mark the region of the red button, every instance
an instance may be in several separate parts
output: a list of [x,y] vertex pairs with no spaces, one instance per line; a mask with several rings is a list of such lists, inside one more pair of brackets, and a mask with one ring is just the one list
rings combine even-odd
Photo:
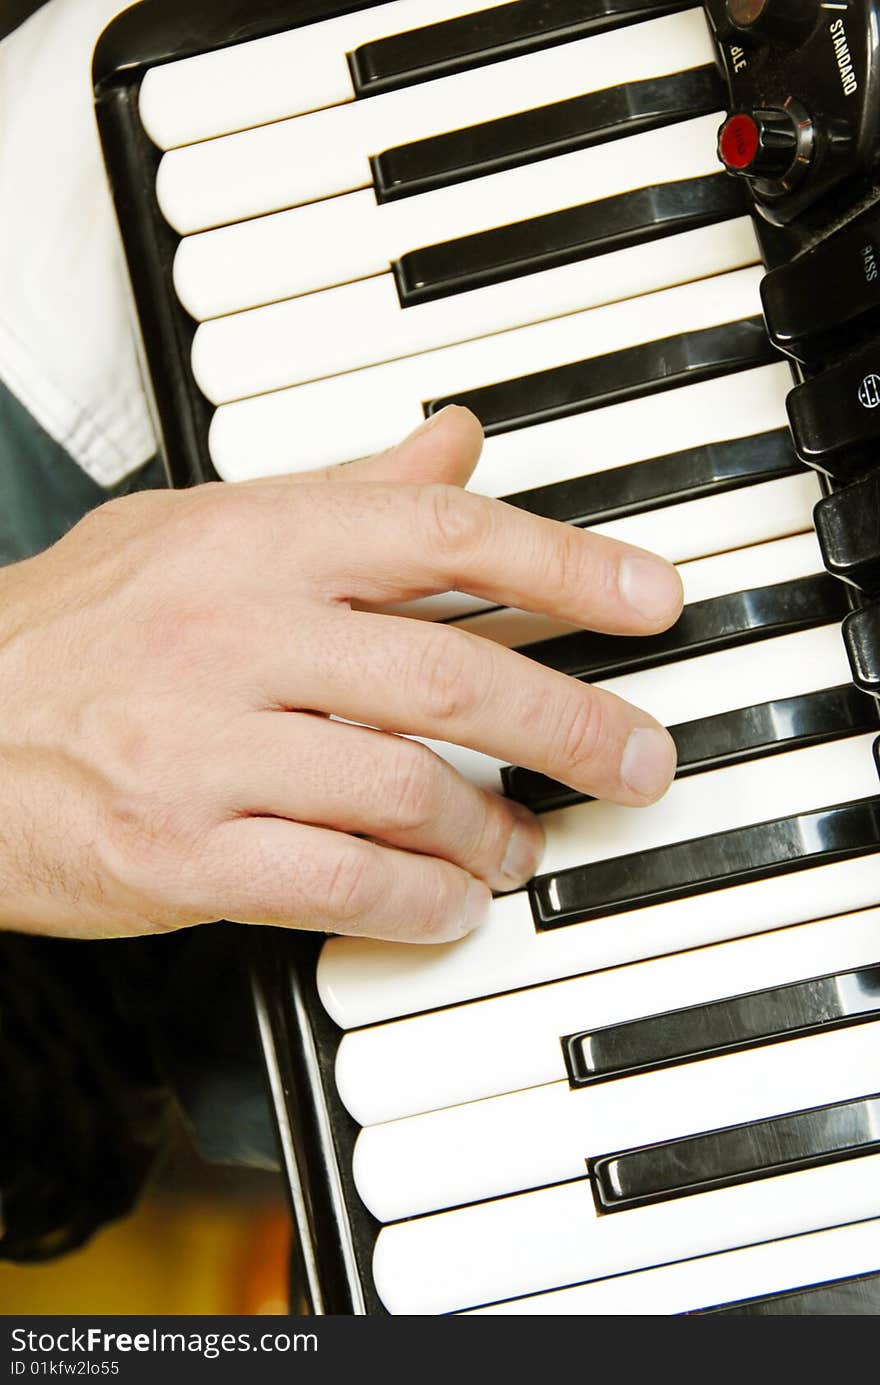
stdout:
[[759,129],[754,119],[746,114],[737,114],[730,117],[719,130],[718,151],[721,160],[727,168],[736,171],[743,171],[751,165],[758,151],[759,143]]

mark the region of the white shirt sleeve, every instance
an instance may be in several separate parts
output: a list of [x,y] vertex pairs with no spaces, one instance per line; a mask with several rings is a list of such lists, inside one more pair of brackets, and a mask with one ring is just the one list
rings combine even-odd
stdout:
[[92,103],[91,58],[100,31],[124,5],[118,0],[52,0],[0,44],[0,378],[55,440],[102,486],[112,485],[154,455],[155,442],[138,368],[127,281],[119,236],[104,171]]

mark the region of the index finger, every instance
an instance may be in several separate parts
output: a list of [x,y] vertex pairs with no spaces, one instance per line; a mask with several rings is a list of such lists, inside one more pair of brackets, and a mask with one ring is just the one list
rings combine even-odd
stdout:
[[332,554],[334,581],[345,588],[337,594],[369,605],[388,604],[457,589],[497,605],[518,607],[605,633],[646,634],[665,629],[677,619],[682,609],[682,585],[674,565],[644,550],[575,527],[533,515],[505,503],[443,484],[403,487],[364,483],[339,492],[338,501],[346,507],[346,544]]

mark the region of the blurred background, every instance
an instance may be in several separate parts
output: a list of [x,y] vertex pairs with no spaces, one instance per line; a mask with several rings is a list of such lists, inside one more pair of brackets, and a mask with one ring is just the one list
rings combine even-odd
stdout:
[[227,923],[151,938],[88,943],[0,934],[0,1314],[277,1314],[287,1312],[290,1223],[258,1039],[249,975],[250,931]]
[[208,1166],[198,1157],[182,1128],[172,1151],[130,1215],[98,1231],[86,1247],[49,1263],[29,1267],[0,1263],[0,1312],[7,1314],[279,1314],[288,1312],[287,1270],[290,1245],[290,1223],[280,1174],[256,1170]]

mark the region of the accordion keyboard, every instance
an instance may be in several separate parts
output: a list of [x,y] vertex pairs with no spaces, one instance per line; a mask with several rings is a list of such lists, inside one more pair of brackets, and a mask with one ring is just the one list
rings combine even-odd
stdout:
[[714,145],[727,100],[703,10],[660,0],[526,0],[474,9],[463,0],[397,0],[151,69],[140,88],[141,122],[162,153],[156,192],[163,215],[179,237],[173,283],[196,326],[191,367],[212,409],[210,459],[228,482],[342,462],[384,448],[449,400],[473,407],[487,432],[474,489],[656,550],[681,566],[686,612],[668,635],[638,641],[588,634],[454,593],[413,606],[411,614],[450,621],[636,701],[674,729],[681,770],[666,799],[640,812],[577,798],[560,785],[451,745],[434,747],[482,784],[507,791],[544,814],[548,845],[540,876],[526,889],[494,900],[488,925],[461,943],[427,950],[343,938],[326,942],[317,973],[322,1004],[343,1033],[335,1066],[339,1097],[359,1126],[353,1174],[364,1205],[380,1224],[373,1271],[379,1299],[393,1313],[678,1313],[874,1273],[880,1265],[880,805],[874,750],[877,704],[854,688],[839,627],[850,609],[843,586],[825,573],[811,520],[820,481],[796,459],[786,425],[791,368],[769,345],[760,316],[761,253],[743,187],[720,170]]

